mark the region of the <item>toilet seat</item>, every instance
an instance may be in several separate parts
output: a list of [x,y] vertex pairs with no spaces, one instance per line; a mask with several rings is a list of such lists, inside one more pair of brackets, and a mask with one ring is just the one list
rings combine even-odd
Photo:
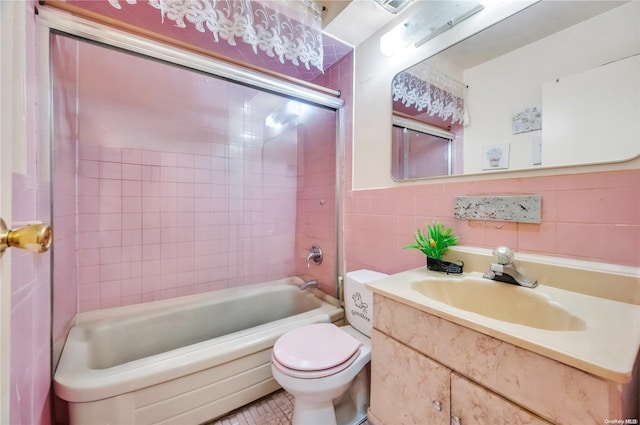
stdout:
[[272,364],[281,372],[286,375],[294,378],[305,379],[323,378],[340,372],[348,368],[360,355],[360,350],[358,350],[346,361],[333,367],[325,369],[308,371],[304,371],[288,368],[284,366],[272,355]]
[[272,357],[274,365],[283,373],[293,377],[306,378],[317,378],[331,375],[343,370],[356,360],[359,355],[362,342],[332,324],[322,323],[300,327],[288,332],[279,338],[274,345]]

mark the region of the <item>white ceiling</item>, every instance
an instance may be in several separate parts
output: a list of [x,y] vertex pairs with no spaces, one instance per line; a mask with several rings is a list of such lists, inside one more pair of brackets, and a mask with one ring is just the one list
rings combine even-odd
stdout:
[[[392,20],[402,14],[394,15],[386,11],[379,5],[372,0],[351,0],[347,2],[337,2],[330,0],[326,0],[322,3],[327,9],[324,14],[330,18],[330,22],[326,23],[324,29],[326,33],[339,40],[352,46],[356,46],[368,38]],[[341,8],[338,14],[333,17],[338,8]]]
[[[620,5],[629,1],[597,0],[543,0],[515,15],[515,19],[509,19],[498,26],[494,26],[482,32],[480,37],[473,37],[473,44],[465,43],[465,46],[459,46],[456,54],[465,57],[468,63],[479,63],[485,60],[487,55],[494,57],[510,50],[517,45],[523,45],[536,40]],[[352,46],[357,46],[386,25],[395,20],[399,22],[421,7],[420,3],[435,0],[415,0],[413,4],[401,12],[395,15],[388,12],[372,0],[319,0],[327,9],[323,15],[325,32],[335,38]],[[493,51],[487,51],[487,46],[492,46]],[[483,48],[479,49],[480,44]]]

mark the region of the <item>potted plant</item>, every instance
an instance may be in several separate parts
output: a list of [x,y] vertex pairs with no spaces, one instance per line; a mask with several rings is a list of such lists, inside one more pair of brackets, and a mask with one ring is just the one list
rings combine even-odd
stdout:
[[460,264],[453,263],[442,260],[442,256],[448,248],[457,244],[459,237],[452,235],[453,228],[445,229],[442,223],[436,223],[431,225],[427,225],[425,235],[419,227],[415,235],[415,244],[410,244],[403,247],[403,249],[417,249],[424,253],[426,257],[427,268],[430,270],[446,272],[447,274],[452,273],[462,273],[463,263],[459,261]]

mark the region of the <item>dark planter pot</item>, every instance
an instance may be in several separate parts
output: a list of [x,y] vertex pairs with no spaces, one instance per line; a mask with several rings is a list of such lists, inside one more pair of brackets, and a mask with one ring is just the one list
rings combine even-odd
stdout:
[[458,263],[454,263],[432,258],[428,256],[426,264],[428,269],[434,271],[444,272],[448,274],[459,274],[463,272],[463,267],[464,263],[458,259]]

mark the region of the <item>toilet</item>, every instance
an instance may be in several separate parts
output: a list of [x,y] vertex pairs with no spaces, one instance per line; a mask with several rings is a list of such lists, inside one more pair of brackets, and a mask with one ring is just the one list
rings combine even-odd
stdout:
[[356,425],[364,422],[369,404],[371,342],[373,295],[364,284],[388,276],[385,274],[368,270],[359,270],[347,273],[344,285],[345,315],[350,325],[339,327],[330,323],[313,324],[297,328],[282,335],[274,344],[271,369],[274,379],[288,392],[294,397],[293,425]]

